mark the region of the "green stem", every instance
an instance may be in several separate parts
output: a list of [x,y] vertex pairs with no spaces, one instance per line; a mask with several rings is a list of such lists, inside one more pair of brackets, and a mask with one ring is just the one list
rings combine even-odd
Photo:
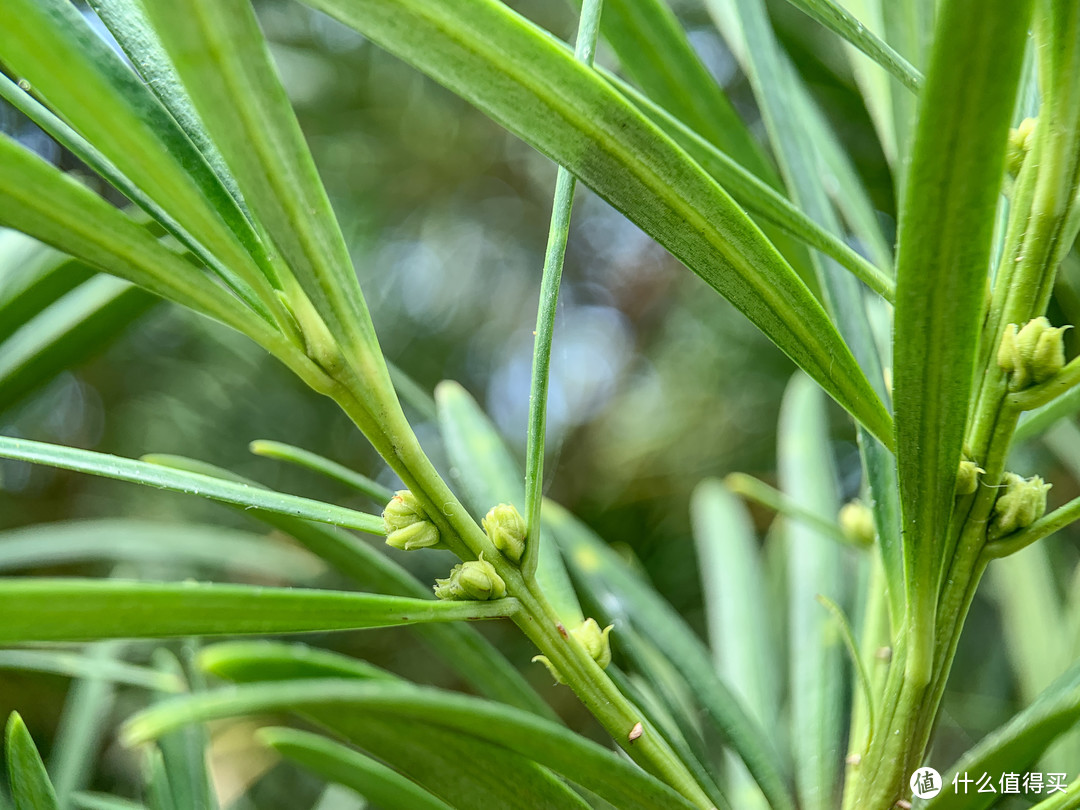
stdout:
[[[535,335],[526,458],[525,497],[527,533],[522,568],[530,578],[534,574],[539,558],[540,524],[548,389],[550,378],[550,361],[555,319],[576,180],[564,167],[558,170],[542,280]],[[590,67],[594,58],[603,0],[584,0],[574,57]]]

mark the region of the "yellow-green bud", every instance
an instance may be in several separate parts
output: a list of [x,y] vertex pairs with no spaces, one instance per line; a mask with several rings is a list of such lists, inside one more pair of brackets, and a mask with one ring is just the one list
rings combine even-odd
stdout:
[[1045,513],[1047,502],[1046,493],[1052,485],[1045,483],[1041,477],[1037,476],[1027,479],[1013,473],[1006,473],[1004,477],[1004,491],[998,498],[994,505],[988,534],[991,539],[996,539],[1020,530],[1029,526]]
[[440,546],[440,537],[438,528],[428,519],[417,497],[410,490],[401,490],[396,493],[384,510],[382,515],[386,532],[386,543],[393,547],[404,550],[411,550]]
[[1008,324],[1003,334],[997,357],[998,366],[1010,376],[1009,387],[1012,391],[1022,390],[1033,384],[1043,382],[1054,376],[1065,364],[1063,333],[1068,327],[1053,327],[1045,316],[1040,316],[1030,321],[1018,330],[1015,324]]
[[1031,146],[1031,136],[1037,123],[1035,118],[1026,118],[1014,129],[1010,130],[1007,144],[1006,159],[1008,171],[1015,176],[1019,174],[1025,157]]
[[527,528],[524,519],[517,509],[512,504],[499,504],[491,509],[482,521],[482,527],[494,545],[505,556],[514,562],[519,564],[524,553]]
[[1064,333],[1070,326],[1054,328],[1048,328],[1040,334],[1033,353],[1031,364],[1031,374],[1035,383],[1045,382],[1057,374],[1065,364]]
[[845,538],[854,545],[866,547],[872,545],[876,536],[876,530],[872,510],[859,500],[853,500],[843,506],[838,514],[838,521],[842,532]]
[[425,548],[432,548],[439,545],[440,537],[437,527],[432,523],[424,521],[415,523],[387,534],[386,543],[392,547],[406,551],[410,551]]
[[482,601],[503,598],[506,594],[505,583],[491,564],[481,559],[474,561],[469,561],[456,565],[447,579],[436,579],[435,594],[437,598],[447,600],[473,600]]
[[974,494],[978,488],[978,475],[986,472],[973,461],[965,459],[960,462],[956,484],[956,495],[963,496]]
[[611,652],[609,636],[614,626],[610,625],[602,630],[594,619],[588,618],[577,628],[570,630],[570,635],[583,646],[593,660],[604,670],[611,662]]

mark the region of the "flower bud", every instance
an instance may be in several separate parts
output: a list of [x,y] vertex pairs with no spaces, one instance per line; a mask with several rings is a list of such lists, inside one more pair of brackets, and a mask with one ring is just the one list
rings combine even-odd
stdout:
[[387,545],[401,550],[410,551],[425,548],[430,548],[438,546],[440,541],[439,531],[433,523],[425,521],[415,523],[387,534],[386,541]]
[[876,536],[876,529],[872,512],[865,504],[858,500],[853,500],[843,506],[838,514],[838,521],[842,532],[845,538],[854,545],[865,547],[872,545]]
[[956,484],[956,495],[961,496],[972,495],[978,490],[978,475],[986,472],[973,461],[965,459],[960,462],[958,472]]
[[1008,170],[1014,176],[1019,174],[1024,160],[1031,147],[1031,137],[1036,125],[1036,118],[1026,118],[1014,129],[1010,130],[1006,150],[1006,162]]
[[602,630],[594,619],[588,618],[577,628],[570,630],[570,635],[583,646],[593,660],[604,670],[611,662],[611,652],[609,636],[614,626],[610,625]]
[[1045,382],[1057,374],[1065,364],[1064,339],[1063,335],[1069,326],[1054,328],[1049,328],[1041,333],[1034,349],[1031,364],[1031,374],[1035,383]]
[[1018,330],[1015,324],[1009,324],[1004,331],[997,355],[998,365],[1010,376],[1009,389],[1013,391],[1023,390],[1033,384],[1044,382],[1054,376],[1065,364],[1064,342],[1063,333],[1068,327],[1053,327],[1045,316],[1041,316],[1031,320]]
[[447,579],[436,579],[435,594],[437,598],[447,600],[473,600],[482,601],[503,598],[506,594],[506,587],[504,582],[490,563],[481,560],[469,561],[456,565]]
[[495,546],[506,557],[516,563],[520,563],[525,549],[525,540],[527,533],[527,529],[524,519],[516,508],[509,504],[499,504],[491,509],[482,521],[482,527]]
[[1006,473],[1004,477],[1004,490],[995,503],[988,532],[990,539],[996,539],[1020,530],[1029,526],[1045,513],[1047,502],[1046,493],[1052,485],[1044,483],[1041,477],[1037,476],[1027,479],[1013,473]]
[[396,493],[384,510],[382,515],[386,534],[386,544],[402,550],[412,550],[440,546],[440,537],[438,528],[428,519],[417,497],[410,490],[401,490]]

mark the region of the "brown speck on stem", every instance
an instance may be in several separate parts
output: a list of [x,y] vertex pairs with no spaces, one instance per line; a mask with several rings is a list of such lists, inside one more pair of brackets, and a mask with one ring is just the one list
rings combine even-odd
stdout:
[[567,639],[568,637],[568,633],[566,629],[562,623],[557,623],[556,627],[559,633],[562,638]]
[[632,728],[628,735],[628,741],[632,744],[643,735],[643,726],[641,722],[637,722]]
[[845,763],[850,766],[858,766],[861,762],[861,754],[857,753],[852,753],[845,759]]
[[892,660],[892,648],[888,646],[879,647],[875,652],[875,657],[879,660],[887,662]]
[[911,810],[912,805],[910,801],[904,799],[900,799],[895,803],[894,807],[898,810]]

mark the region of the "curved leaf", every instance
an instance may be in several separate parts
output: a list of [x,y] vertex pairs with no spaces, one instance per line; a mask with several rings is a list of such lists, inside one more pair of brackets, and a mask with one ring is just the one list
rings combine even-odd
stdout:
[[258,734],[260,741],[284,756],[311,770],[329,781],[347,786],[385,810],[454,810],[450,806],[405,777],[368,756],[319,735],[286,728],[262,728]]
[[[0,611],[6,619],[0,629],[0,643],[35,641],[85,641],[112,638],[156,638],[173,636],[296,633],[397,626],[421,622],[507,617],[517,609],[516,599],[506,599],[487,602],[445,602],[346,592],[192,583],[147,583],[116,580],[0,578]],[[79,611],[70,610],[77,603]]]
[[36,747],[20,715],[16,712],[12,712],[7,723],[5,741],[7,767],[15,810],[58,810],[58,803],[54,790]]
[[197,661],[201,669],[224,679],[241,683],[296,680],[306,678],[343,678],[399,680],[395,674],[354,658],[313,647],[306,644],[263,641],[239,641],[218,643],[199,651]]
[[376,516],[302,497],[273,492],[265,489],[196,473],[173,469],[156,464],[55,445],[0,436],[0,457],[26,461],[204,497],[246,507],[253,507],[297,517],[329,523],[378,535],[385,534],[382,518]]
[[264,535],[207,525],[171,524],[131,518],[68,521],[42,524],[0,532],[0,572],[95,560],[159,563],[168,566],[193,566],[242,571],[266,577],[287,578],[301,581],[312,578],[326,569],[320,560],[308,553]]
[[149,668],[130,664],[108,658],[93,657],[77,653],[53,650],[10,649],[0,651],[0,669],[17,669],[56,674],[71,677],[104,680],[143,688],[169,692],[179,692],[184,687],[179,679],[166,673],[161,673]]
[[127,723],[122,735],[130,743],[146,742],[181,724],[261,711],[286,709],[302,711],[365,747],[369,742],[353,730],[362,730],[367,719],[373,717],[396,724],[416,724],[418,741],[437,730],[445,734],[450,748],[454,739],[466,737],[541,764],[625,810],[653,810],[690,807],[687,802],[662,783],[618,755],[560,726],[516,709],[462,695],[400,682],[364,682],[352,680],[305,680],[297,682],[247,685],[232,690],[177,699],[138,714]]
[[309,4],[331,14],[451,88],[519,136],[558,161],[635,222],[728,299],[888,447],[892,445],[891,419],[816,299],[747,216],[702,169],[594,71],[580,64],[558,42],[495,0],[400,2],[388,0],[309,0]]

